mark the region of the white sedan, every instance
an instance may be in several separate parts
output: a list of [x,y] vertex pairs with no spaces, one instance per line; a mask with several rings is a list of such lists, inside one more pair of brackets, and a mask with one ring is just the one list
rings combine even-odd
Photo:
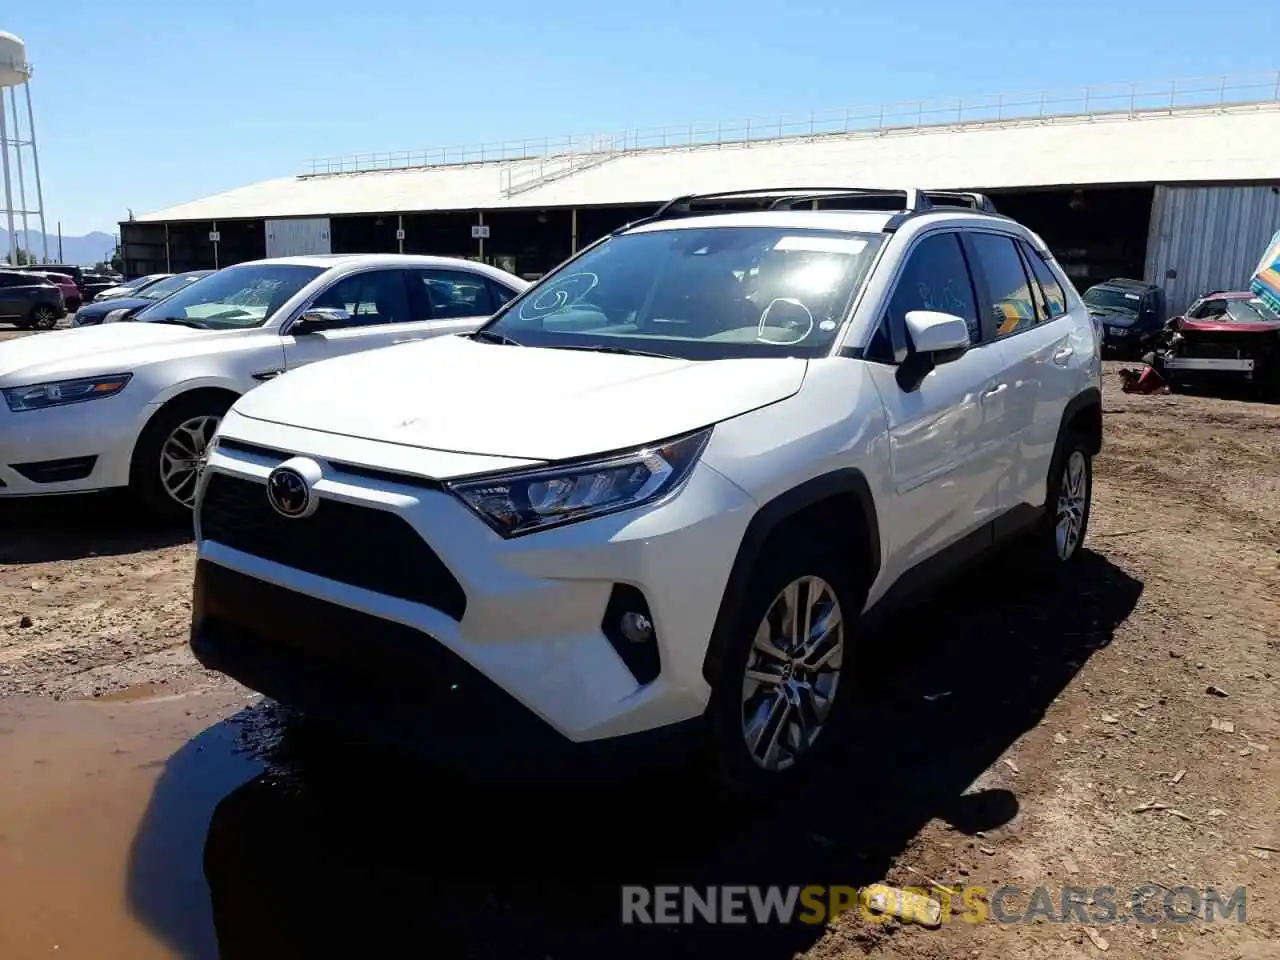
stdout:
[[207,445],[230,404],[254,386],[307,363],[354,352],[474,329],[529,283],[500,269],[461,259],[399,255],[329,255],[262,260],[223,268],[123,322],[48,333],[0,343],[0,497],[75,493],[127,487],[154,513],[175,514],[190,510]]

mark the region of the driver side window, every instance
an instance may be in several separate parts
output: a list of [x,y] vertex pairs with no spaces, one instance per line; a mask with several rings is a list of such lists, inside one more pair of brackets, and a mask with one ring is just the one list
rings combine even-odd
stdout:
[[927,236],[913,248],[899,277],[885,314],[868,347],[867,359],[893,364],[898,350],[907,348],[905,315],[912,310],[940,311],[962,317],[969,328],[970,342],[976,345],[981,342],[981,331],[976,298],[968,264],[957,233],[941,233]]
[[312,305],[316,308],[331,308],[345,310],[354,318],[348,326],[361,326],[408,322],[412,319],[409,306],[404,276],[400,270],[376,270],[343,278],[316,297]]

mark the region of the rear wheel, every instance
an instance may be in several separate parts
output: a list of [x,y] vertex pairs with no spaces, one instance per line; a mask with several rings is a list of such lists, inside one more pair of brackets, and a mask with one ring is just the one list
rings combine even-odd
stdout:
[[1076,560],[1086,537],[1091,510],[1092,490],[1092,456],[1089,445],[1081,435],[1070,430],[1061,437],[1051,466],[1046,493],[1045,515],[1033,536],[1031,547],[1036,559],[1053,566],[1061,566]]
[[49,330],[55,328],[58,318],[58,313],[56,309],[46,304],[38,304],[31,310],[29,326],[38,330]]
[[148,511],[158,516],[177,518],[189,513],[193,509],[197,487],[211,441],[223,416],[233,401],[229,396],[210,394],[174,401],[155,415],[144,430],[135,447],[131,471],[131,489]]

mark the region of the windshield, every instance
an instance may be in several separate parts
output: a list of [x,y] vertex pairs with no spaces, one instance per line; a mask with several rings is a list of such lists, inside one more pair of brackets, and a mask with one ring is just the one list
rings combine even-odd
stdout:
[[1083,299],[1088,306],[1104,311],[1120,311],[1132,313],[1137,313],[1141,302],[1141,295],[1114,289],[1094,287],[1085,292]]
[[142,299],[160,300],[200,279],[196,277],[179,275],[165,278],[147,286],[139,295]]
[[136,290],[140,290],[144,287],[157,281],[160,277],[156,275],[147,275],[130,280],[117,284],[121,288]]
[[733,357],[820,356],[828,350],[853,298],[863,284],[883,237],[875,235],[769,227],[695,227],[632,233],[611,238],[516,298],[485,330],[485,334],[530,346],[637,351],[698,360]]
[[1249,323],[1269,323],[1280,322],[1280,314],[1259,298],[1230,300],[1219,298],[1204,301],[1188,315],[1193,319],[1209,319],[1224,322]]
[[246,328],[260,326],[277,310],[308,283],[323,272],[325,268],[292,264],[250,264],[228,267],[191,283],[166,299],[144,309],[135,316],[137,321],[177,323],[207,329]]

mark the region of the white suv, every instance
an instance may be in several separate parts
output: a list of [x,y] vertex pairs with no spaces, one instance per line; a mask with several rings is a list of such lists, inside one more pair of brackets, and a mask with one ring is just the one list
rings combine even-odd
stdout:
[[279,374],[319,360],[411,340],[475,330],[504,303],[529,286],[526,281],[487,265],[452,258],[366,254],[281,258],[242,263],[210,274],[121,322],[57,331],[0,344],[0,498],[74,493],[128,487],[155,513],[190,516],[205,449],[222,415],[236,398]]
[[681,198],[582,251],[507,305],[481,331],[320,363],[243,396],[224,419],[201,484],[192,646],[199,660],[284,703],[426,754],[536,775],[557,759],[582,768],[622,747],[691,734],[713,747],[731,783],[764,791],[806,765],[842,713],[864,614],[886,609],[952,568],[1019,534],[1050,564],[1076,557],[1089,519],[1092,459],[1102,443],[1098,342],[1086,308],[1040,238],[975,195],[817,188]]

